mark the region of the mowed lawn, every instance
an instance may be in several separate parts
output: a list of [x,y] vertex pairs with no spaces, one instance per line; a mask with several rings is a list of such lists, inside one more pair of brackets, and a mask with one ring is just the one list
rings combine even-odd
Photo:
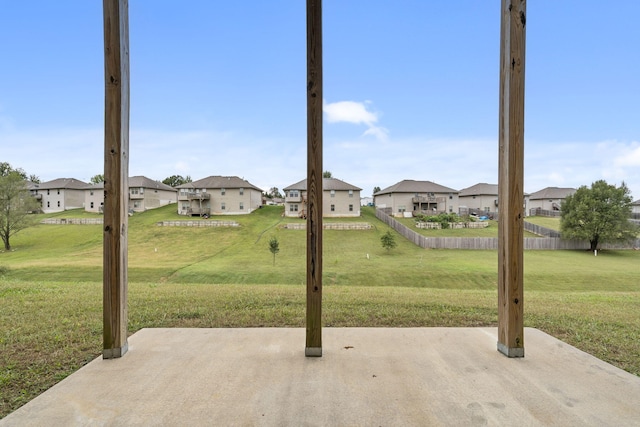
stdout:
[[[149,327],[303,327],[305,315],[305,231],[283,229],[285,223],[302,221],[282,218],[282,208],[266,207],[246,216],[219,218],[238,221],[239,227],[212,228],[158,227],[158,220],[180,219],[172,206],[132,216],[129,225],[129,332]],[[37,225],[18,234],[12,242],[15,251],[0,253],[0,416],[6,415],[97,356],[102,350],[102,227],[98,225]],[[423,250],[396,235],[398,247],[387,252],[380,244],[380,236],[390,228],[377,220],[372,209],[366,209],[358,219],[325,219],[325,222],[369,222],[372,230],[324,231],[323,324],[327,327],[362,326],[497,326],[497,254],[493,251]],[[536,327],[625,370],[640,376],[640,251],[600,251],[597,257],[582,251],[525,251],[525,326]],[[267,246],[271,237],[277,237],[281,251],[274,258]],[[65,217],[91,217],[96,215],[75,211],[55,215]]]

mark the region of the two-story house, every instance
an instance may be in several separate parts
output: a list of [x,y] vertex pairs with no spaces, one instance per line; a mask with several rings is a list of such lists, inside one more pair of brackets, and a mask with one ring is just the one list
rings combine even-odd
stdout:
[[[338,179],[334,178],[323,178],[323,217],[360,217],[360,193],[362,189]],[[285,193],[285,216],[290,217],[306,217],[307,211],[307,180],[304,179],[283,189]]]
[[88,184],[84,182],[73,178],[60,178],[38,184],[33,183],[28,187],[31,193],[41,204],[41,208],[44,213],[60,212],[71,209],[75,209],[84,207],[85,194],[84,189]]
[[532,211],[538,209],[550,211],[560,211],[562,203],[567,196],[572,195],[577,191],[573,188],[547,187],[529,195],[529,209]]
[[390,208],[393,215],[402,216],[421,214],[454,213],[458,213],[459,203],[459,192],[451,188],[429,181],[404,180],[373,194],[376,208]]
[[[149,209],[153,209],[173,203],[177,202],[177,190],[161,182],[150,179],[144,176],[128,177],[129,194],[128,199],[128,211],[142,212]],[[84,202],[85,210],[89,212],[103,212],[104,204],[104,183],[90,184],[85,187],[85,200]]]
[[216,215],[227,215],[248,214],[261,207],[262,203],[262,190],[247,181],[236,176],[211,176],[199,180],[177,186],[178,192],[178,214],[183,215],[193,216]]

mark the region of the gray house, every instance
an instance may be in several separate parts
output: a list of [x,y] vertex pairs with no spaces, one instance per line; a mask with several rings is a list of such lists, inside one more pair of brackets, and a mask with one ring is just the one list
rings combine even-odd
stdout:
[[[161,182],[150,179],[144,176],[128,177],[129,194],[128,201],[128,210],[138,212],[142,212],[149,209],[153,209],[173,203],[177,202],[177,190]],[[89,212],[103,212],[104,202],[104,183],[90,184],[85,187],[85,210]]]
[[[498,212],[498,184],[479,183],[459,191],[460,214],[473,213],[478,213],[482,212],[486,213],[493,212]],[[524,193],[524,207],[525,215],[528,211],[529,205],[529,194]]]
[[214,215],[227,215],[248,214],[261,207],[262,203],[262,190],[247,181],[236,176],[211,176],[199,180],[177,186],[178,192],[178,214],[183,215],[193,216]]
[[377,208],[391,208],[393,215],[402,216],[408,216],[418,214],[457,213],[459,208],[459,192],[451,188],[429,181],[403,180],[374,194],[374,203]]
[[[334,178],[323,178],[323,217],[360,217],[360,193],[362,189],[338,179]],[[307,180],[305,179],[282,189],[285,193],[285,216],[290,217],[306,217],[307,201]]]
[[73,178],[61,178],[39,184],[31,183],[28,187],[31,193],[40,203],[44,213],[60,212],[71,209],[84,208],[85,195],[84,190],[88,183]]
[[573,188],[547,187],[529,195],[529,209],[532,210],[539,209],[551,211],[560,211],[562,203],[567,196],[572,195],[577,191]]

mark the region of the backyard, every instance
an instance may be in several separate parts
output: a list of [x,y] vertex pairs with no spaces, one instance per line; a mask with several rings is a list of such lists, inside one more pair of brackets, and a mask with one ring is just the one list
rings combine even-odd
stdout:
[[[220,218],[239,222],[240,227],[159,227],[157,221],[186,219],[175,214],[175,205],[135,215],[129,219],[129,332],[150,327],[305,327],[305,231],[285,229],[283,223],[300,221],[281,217],[280,207],[265,207],[250,215]],[[0,417],[9,413],[99,355],[102,350],[102,229],[100,225],[38,225],[18,233],[13,241],[14,251],[0,253],[0,293],[3,308],[0,314]],[[323,323],[324,327],[497,326],[497,255],[495,251],[422,250],[394,233],[398,247],[385,251],[379,239],[389,228],[377,219],[372,208],[364,208],[361,218],[328,220],[324,222],[369,222],[373,227],[368,230],[328,230],[324,231]],[[535,327],[634,374],[640,376],[640,251],[601,251],[597,257],[586,251],[525,251],[525,326]],[[44,217],[99,217],[79,210]],[[269,250],[269,239],[277,238],[280,250],[275,257]]]

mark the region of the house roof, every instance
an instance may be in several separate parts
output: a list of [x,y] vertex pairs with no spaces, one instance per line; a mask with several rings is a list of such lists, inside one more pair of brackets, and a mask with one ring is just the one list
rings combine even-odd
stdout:
[[60,178],[35,185],[34,189],[42,190],[43,189],[72,189],[83,190],[88,184],[84,182],[73,178]]
[[572,188],[547,187],[531,194],[529,198],[530,200],[551,199],[563,199],[570,195],[573,195],[576,191],[576,189]]
[[479,183],[470,187],[460,190],[459,197],[472,196],[485,195],[498,196],[498,185],[496,184]]
[[[332,190],[340,191],[351,190],[360,191],[363,189],[350,184],[336,178],[323,178],[323,191]],[[307,179],[303,179],[303,180],[284,188],[283,191],[294,190],[299,190],[306,191],[307,187]]]
[[457,190],[429,181],[404,180],[373,194],[374,196],[392,193],[450,193],[459,194]]
[[140,187],[157,190],[172,191],[177,191],[176,189],[170,186],[158,181],[152,180],[144,176],[132,176],[134,177],[129,177],[128,181],[129,187]]
[[247,181],[236,176],[210,176],[199,180],[177,186],[176,188],[194,188],[219,189],[223,188],[227,189],[232,188],[238,188],[253,189],[262,192],[263,190],[255,186]]

